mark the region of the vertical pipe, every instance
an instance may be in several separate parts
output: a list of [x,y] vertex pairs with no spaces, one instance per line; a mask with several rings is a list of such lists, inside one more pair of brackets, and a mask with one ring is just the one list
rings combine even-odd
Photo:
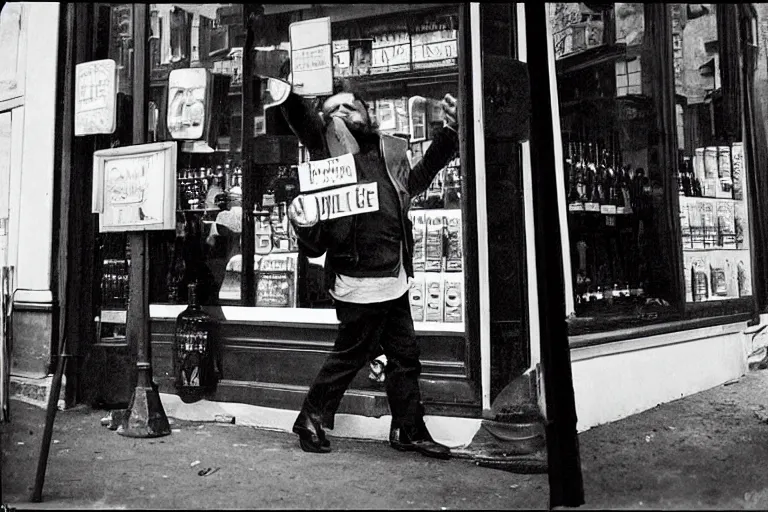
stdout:
[[486,191],[484,119],[483,105],[482,62],[480,23],[480,4],[474,1],[470,7],[471,60],[472,80],[473,130],[474,149],[475,197],[477,221],[477,247],[478,269],[481,374],[482,409],[487,412],[491,407],[490,393],[491,387],[490,303],[488,247],[488,225]]

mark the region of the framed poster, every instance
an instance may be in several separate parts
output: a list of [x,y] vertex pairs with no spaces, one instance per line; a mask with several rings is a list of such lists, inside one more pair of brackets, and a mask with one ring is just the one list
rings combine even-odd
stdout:
[[162,142],[101,150],[94,153],[93,170],[92,213],[99,213],[99,232],[121,231],[175,230],[176,192],[176,174],[177,142]]
[[76,64],[75,91],[75,99],[74,103],[75,113],[75,136],[115,133],[116,125],[116,61],[108,59]]

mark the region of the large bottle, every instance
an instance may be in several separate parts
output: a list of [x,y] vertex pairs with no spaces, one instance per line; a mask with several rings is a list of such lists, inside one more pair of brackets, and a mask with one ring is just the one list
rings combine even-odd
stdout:
[[212,318],[200,305],[197,298],[197,283],[189,283],[188,288],[188,307],[178,315],[175,328],[174,351],[174,367],[175,385],[182,402],[192,402],[202,399],[206,393],[212,391],[216,384],[217,378],[215,369],[216,363],[215,344],[212,338],[214,323]]

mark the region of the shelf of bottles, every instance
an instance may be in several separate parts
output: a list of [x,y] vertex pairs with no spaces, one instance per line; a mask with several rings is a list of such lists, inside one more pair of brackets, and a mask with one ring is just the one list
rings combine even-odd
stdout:
[[702,302],[752,296],[747,197],[745,182],[743,146],[740,141],[728,144],[696,148],[692,158],[685,158],[678,177],[680,226],[684,259],[686,302]]
[[644,170],[622,162],[621,154],[611,145],[602,146],[593,141],[570,141],[566,144],[565,179],[574,285],[574,297],[577,313],[586,308],[636,303],[640,299],[645,300],[646,275],[643,254],[645,223],[650,222],[652,210],[650,181]]
[[[203,255],[205,243],[213,241],[226,229],[236,236],[242,232],[242,184],[243,174],[241,164],[233,159],[222,161],[220,153],[213,156],[206,156],[206,165],[195,166],[190,164],[180,166],[177,171],[177,226],[170,267],[166,277],[168,293],[168,300],[172,303],[183,303],[186,299],[187,286],[197,281],[201,267],[205,261]],[[237,285],[238,291],[240,286],[239,279]],[[193,161],[190,155],[189,162]]]

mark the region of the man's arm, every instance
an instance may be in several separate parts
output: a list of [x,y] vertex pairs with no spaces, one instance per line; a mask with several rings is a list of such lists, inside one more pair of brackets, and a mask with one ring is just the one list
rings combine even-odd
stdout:
[[413,196],[417,195],[425,191],[429,186],[439,171],[447,165],[449,161],[453,158],[459,146],[458,135],[452,128],[444,127],[436,131],[431,144],[418,164],[414,166],[409,175],[408,186],[409,193]]
[[288,97],[280,107],[283,114],[291,129],[301,142],[308,150],[313,159],[319,159],[326,158],[327,151],[323,133],[324,133],[322,121],[309,107],[304,99],[295,93],[290,93]]

